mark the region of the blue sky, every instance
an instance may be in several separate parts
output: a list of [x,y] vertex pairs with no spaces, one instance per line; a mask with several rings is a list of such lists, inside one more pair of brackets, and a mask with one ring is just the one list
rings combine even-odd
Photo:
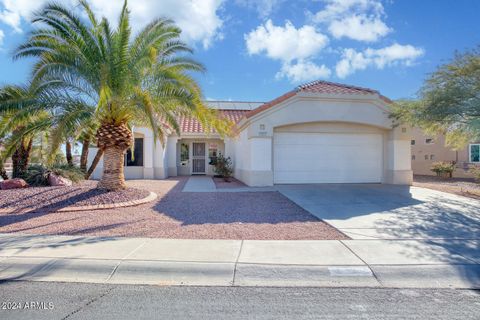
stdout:
[[[480,0],[386,0],[320,0],[314,1],[258,0],[130,0],[134,32],[139,29],[147,22],[157,16],[171,16],[184,30],[183,38],[195,48],[195,58],[207,66],[207,74],[197,76],[207,98],[222,100],[268,101],[300,84],[313,80],[320,79],[374,88],[390,98],[412,97],[421,85],[423,80],[438,65],[450,59],[455,51],[473,48],[480,44],[480,27],[478,20]],[[30,60],[12,61],[11,54],[13,49],[24,40],[30,28],[29,18],[32,11],[44,4],[45,0],[0,0],[0,84],[20,83],[28,79]],[[102,0],[89,0],[95,12],[114,20],[120,10],[121,0],[114,3]],[[75,0],[63,0],[66,5],[75,6]]]

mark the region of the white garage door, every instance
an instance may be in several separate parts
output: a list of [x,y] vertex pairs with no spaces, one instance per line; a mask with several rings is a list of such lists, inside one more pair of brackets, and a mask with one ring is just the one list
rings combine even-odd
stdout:
[[383,149],[382,136],[378,134],[298,133],[274,133],[274,182],[278,184],[287,183],[370,183],[381,182],[383,167]]

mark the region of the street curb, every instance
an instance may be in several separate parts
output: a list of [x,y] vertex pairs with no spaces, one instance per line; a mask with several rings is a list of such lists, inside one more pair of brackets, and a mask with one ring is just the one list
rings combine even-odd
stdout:
[[435,288],[480,289],[480,265],[441,265],[363,266],[273,265],[224,262],[192,262],[170,261],[72,259],[33,258],[6,258],[0,261],[0,281],[17,281],[77,282],[84,283],[151,285],[170,286],[240,286],[297,287],[364,287],[387,288]]

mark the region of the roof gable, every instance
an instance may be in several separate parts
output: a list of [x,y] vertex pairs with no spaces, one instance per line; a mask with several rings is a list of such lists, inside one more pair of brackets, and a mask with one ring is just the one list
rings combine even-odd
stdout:
[[[212,101],[208,101],[207,104],[214,109],[218,109],[220,114],[237,125],[242,119],[251,117],[273,107],[294,96],[301,92],[310,93],[338,95],[376,95],[387,104],[392,103],[392,101],[375,90],[356,86],[320,80],[316,80],[299,86],[267,103],[252,102]],[[181,133],[194,134],[205,134],[204,129],[198,120],[188,117],[181,117],[179,123]]]
[[247,113],[245,117],[249,118],[282,102],[292,97],[301,92],[326,94],[341,95],[376,95],[386,103],[390,103],[393,101],[382,95],[377,91],[372,89],[349,85],[319,80],[301,85],[289,92],[271,101],[266,103],[255,109]]

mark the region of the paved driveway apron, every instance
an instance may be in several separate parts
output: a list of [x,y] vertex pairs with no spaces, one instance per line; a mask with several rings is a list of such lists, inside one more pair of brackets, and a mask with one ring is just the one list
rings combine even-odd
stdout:
[[468,198],[423,188],[392,185],[368,184],[325,184],[321,185],[280,185],[276,188],[287,197],[317,217],[329,223],[353,239],[341,241],[368,265],[389,265],[418,264],[424,265],[449,264],[476,264],[476,279],[480,279],[478,265],[480,261],[480,201]]
[[277,187],[280,192],[299,205],[314,215],[328,222],[354,239],[480,239],[480,201],[423,188],[391,185],[369,184],[325,184],[323,185],[281,185]]

